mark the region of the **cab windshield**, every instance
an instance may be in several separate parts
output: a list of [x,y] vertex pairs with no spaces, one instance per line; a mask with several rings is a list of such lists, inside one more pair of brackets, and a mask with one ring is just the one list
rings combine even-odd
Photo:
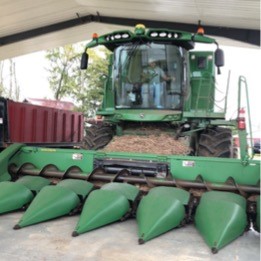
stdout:
[[143,108],[152,109],[156,108],[163,109],[180,109],[181,105],[181,89],[183,78],[183,50],[179,47],[166,44],[152,44],[131,44],[118,47],[115,52],[113,72],[112,80],[115,87],[116,103],[116,108]]

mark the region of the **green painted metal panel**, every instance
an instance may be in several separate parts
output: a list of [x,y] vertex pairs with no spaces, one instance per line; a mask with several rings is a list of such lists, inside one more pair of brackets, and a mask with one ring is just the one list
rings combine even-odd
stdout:
[[38,176],[24,176],[20,178],[15,182],[22,184],[30,190],[35,192],[36,193],[37,193],[44,187],[50,184],[51,182],[51,181],[45,178]]
[[[105,78],[104,81],[104,98],[102,104],[102,108],[106,109],[107,110],[113,110],[115,105],[115,95],[114,91],[112,87],[113,86],[112,82],[112,78],[110,77],[108,77],[107,82]],[[108,69],[108,75],[112,75],[113,65],[112,67],[114,57],[111,53],[110,57]]]
[[170,156],[170,169],[173,177],[177,179],[190,180],[196,180],[200,176],[206,181],[214,183],[225,183],[229,178],[233,179],[237,184],[259,186],[260,177],[259,172],[260,166],[260,162],[256,160],[251,160],[246,164],[242,163],[242,161],[238,159],[216,158],[199,157],[179,156]]
[[[228,178],[232,178],[237,184],[250,185],[255,185],[259,184],[260,178],[260,161],[256,160],[251,160],[244,162],[238,159],[214,158],[195,157],[191,156],[163,155],[119,152],[109,153],[98,151],[70,150],[56,149],[45,149],[30,147],[23,147],[19,152],[10,159],[9,164],[13,163],[19,167],[29,162],[32,163],[39,172],[48,164],[52,164],[56,166],[58,170],[64,172],[72,166],[76,166],[81,170],[83,175],[88,175],[93,169],[93,164],[94,158],[100,159],[105,158],[114,158],[128,160],[140,160],[158,162],[163,162],[169,164],[171,173],[174,178],[193,181],[196,180],[199,175],[206,181],[220,183],[226,182]],[[81,156],[73,160],[73,155],[77,155]],[[7,172],[7,169],[3,171]]]
[[133,201],[136,199],[139,193],[139,189],[136,187],[132,185],[125,183],[120,183],[112,182],[114,183],[110,183],[103,185],[101,189],[104,190],[116,191],[125,196],[128,200]]
[[34,196],[32,192],[27,187],[17,182],[4,181],[0,183],[0,213],[4,213],[22,208],[26,204],[30,203]]
[[91,183],[86,181],[73,179],[65,179],[58,183],[57,186],[59,186],[67,188],[70,190],[71,190],[81,197],[83,199],[88,195],[93,188],[95,186]]
[[238,205],[243,209],[246,209],[246,199],[243,197],[239,195],[234,193],[227,192],[209,191],[211,192],[204,193],[201,199],[200,203],[205,204],[203,203],[207,202],[211,200],[216,201],[216,200],[221,201],[226,201],[237,204]]
[[[225,117],[225,113],[219,112],[203,111],[199,111],[194,110],[190,111],[184,111],[183,114],[183,120],[185,121],[187,119],[192,120],[188,118],[198,118],[206,119],[204,118],[219,119],[224,119]],[[215,124],[216,125],[232,125],[227,123],[230,123],[227,121],[225,122],[224,120],[223,124]],[[214,124],[214,123],[215,122],[211,121],[211,124]]]
[[22,217],[19,222],[14,228],[19,228],[27,226],[45,221],[62,216],[68,214],[80,204],[80,200],[76,193],[72,191],[65,187],[59,186],[47,186],[42,189],[32,202]]
[[195,223],[197,228],[203,237],[205,241],[212,250],[213,253],[215,253],[221,248],[225,246],[238,237],[243,234],[247,225],[246,207],[246,203],[245,199],[241,196],[233,193],[227,192],[220,192],[213,191],[204,193],[202,197],[199,205],[197,208],[195,218]]
[[143,110],[139,109],[133,110],[121,109],[115,110],[115,114],[113,118],[113,121],[117,122],[118,121],[137,121],[142,122],[169,121],[167,122],[181,120],[181,113],[180,111],[160,110]]
[[24,164],[29,162],[33,164],[36,169],[42,170],[46,166],[52,164],[56,166],[60,171],[65,171],[72,166],[76,166],[80,168],[84,172],[90,173],[93,169],[93,158],[95,154],[95,151],[91,151],[72,149],[55,149],[51,148],[31,147],[22,147],[19,152],[15,156],[10,159],[9,163],[13,163],[17,165]]
[[11,145],[5,149],[0,153],[0,182],[3,181],[7,181],[11,180],[11,177],[7,170],[8,165],[9,161],[15,154],[17,152],[25,145],[23,144],[13,144]]
[[81,215],[74,232],[73,233],[73,237],[78,235],[89,231],[108,224],[119,220],[126,214],[130,207],[129,203],[127,198],[118,192],[110,190],[101,190],[103,189],[91,192],[84,205]]
[[190,196],[188,192],[181,189],[176,188],[164,187],[158,187],[151,189],[147,196],[143,197],[139,205],[137,212],[138,231],[139,237],[139,242],[142,243],[160,235],[180,225],[182,221],[185,217],[185,209],[183,204],[188,204]]
[[154,188],[150,190],[149,194],[152,195],[152,194],[156,196],[157,195],[162,195],[162,197],[169,197],[174,198],[180,201],[183,205],[187,205],[189,202],[190,197],[190,193],[187,191],[183,189],[178,188],[174,188],[170,187],[159,186],[159,187]]
[[215,74],[214,69],[215,68],[214,63],[214,56],[213,52],[200,52],[196,51],[194,52],[190,52],[189,56],[189,60],[191,77],[190,81],[191,87],[191,101],[190,110],[196,110],[209,111],[213,112],[214,108],[215,94],[215,83],[214,78]]
[[[135,32],[127,30],[115,31],[101,36],[93,40],[87,44],[85,50],[92,48],[99,45],[102,45],[110,47],[109,49],[114,48],[120,44],[123,44],[142,40],[152,42],[150,41],[159,42],[166,42],[166,41],[170,43],[174,42],[176,44],[179,42],[183,43],[192,41],[202,43],[215,43],[216,39],[197,34],[193,34],[185,32],[178,30],[174,30],[163,28],[165,29],[153,29],[148,29],[143,33],[137,32],[140,30],[135,29]],[[169,39],[168,34],[174,35],[178,35],[178,38]],[[114,35],[127,35],[127,37],[118,39]],[[165,37],[162,37],[162,32],[167,34]],[[159,35],[155,37],[155,31]]]

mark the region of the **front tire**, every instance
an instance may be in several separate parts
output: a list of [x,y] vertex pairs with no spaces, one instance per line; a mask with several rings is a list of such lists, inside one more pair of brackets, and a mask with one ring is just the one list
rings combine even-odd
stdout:
[[114,134],[114,130],[112,126],[108,124],[97,124],[86,128],[86,135],[84,138],[82,149],[93,150],[97,150],[102,148],[106,146],[111,140]]
[[209,128],[204,131],[200,134],[198,146],[198,156],[209,157],[231,158],[233,158],[233,148],[232,133],[231,129],[225,128],[217,127],[215,128]]

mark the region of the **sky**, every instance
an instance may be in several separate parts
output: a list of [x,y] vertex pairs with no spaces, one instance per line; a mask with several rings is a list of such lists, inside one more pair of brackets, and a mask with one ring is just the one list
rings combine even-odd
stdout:
[[[237,102],[238,78],[241,75],[246,77],[249,91],[250,102],[251,106],[250,109],[253,133],[260,136],[261,124],[261,119],[260,115],[261,109],[261,82],[260,78],[261,70],[260,72],[261,64],[261,49],[255,48],[251,49],[247,48],[220,46],[225,51],[225,66],[221,68],[222,75],[217,76],[217,84],[219,96],[225,96],[225,91],[227,83],[228,74],[230,70],[230,80],[228,100],[227,119],[234,118],[236,117]],[[15,58],[17,78],[18,83],[20,87],[21,100],[28,98],[44,98],[53,99],[53,94],[49,88],[48,79],[48,73],[46,69],[48,66],[48,62],[45,56],[45,51],[44,51],[34,53],[17,57]],[[242,100],[242,105],[246,108],[246,102]],[[68,97],[66,100],[71,100]]]
[[48,62],[45,56],[45,51],[40,51],[42,52],[38,52],[26,55],[21,56],[14,58],[16,64],[16,68],[17,80],[20,87],[21,99],[22,101],[26,98],[46,98],[53,99],[53,95],[51,90],[49,89],[48,76],[47,67],[48,69]]

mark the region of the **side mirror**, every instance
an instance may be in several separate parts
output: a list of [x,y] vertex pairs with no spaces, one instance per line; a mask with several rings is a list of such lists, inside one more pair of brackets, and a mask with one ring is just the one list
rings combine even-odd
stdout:
[[221,74],[220,67],[224,66],[224,53],[222,49],[218,48],[217,48],[215,52],[215,65],[216,65],[218,70],[217,73],[220,74]]
[[224,53],[222,49],[218,48],[217,48],[215,52],[215,64],[217,67],[221,67],[224,66]]
[[89,57],[87,53],[85,51],[82,55],[81,60],[80,69],[82,70],[87,69],[88,65],[88,59]]

